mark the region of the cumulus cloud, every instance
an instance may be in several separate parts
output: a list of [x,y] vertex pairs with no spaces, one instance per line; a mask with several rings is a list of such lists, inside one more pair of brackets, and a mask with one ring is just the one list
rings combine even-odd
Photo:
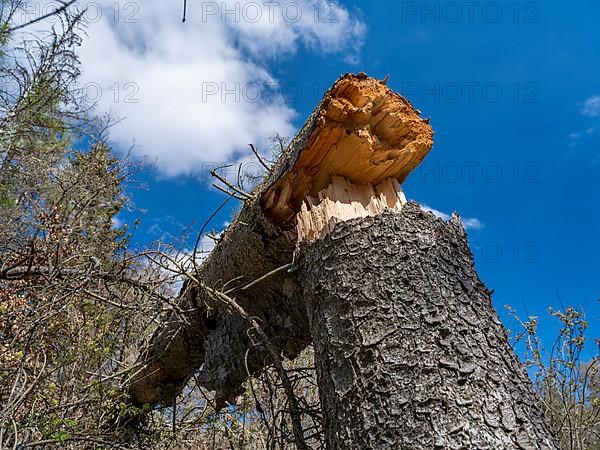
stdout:
[[113,216],[111,219],[112,228],[117,229],[121,228],[125,225],[123,221],[119,218],[117,216]]
[[[461,216],[461,220],[465,229],[471,229],[478,230],[484,228],[484,223],[480,220],[476,218],[462,218]],[[448,214],[430,207],[427,205],[422,204],[420,208],[425,211],[433,213],[435,216],[440,218],[445,221],[448,221],[452,216]]]
[[463,219],[461,218],[463,224],[466,229],[472,229],[477,230],[482,229],[484,228],[484,224],[479,219],[475,218],[467,218]]
[[202,2],[197,6],[196,11],[200,10],[201,19],[204,23],[212,19],[225,24],[242,37],[240,45],[255,55],[274,57],[284,54],[294,54],[302,44],[311,49],[327,53],[343,51],[356,52],[362,44],[362,39],[365,32],[365,25],[351,16],[350,12],[337,3],[323,0],[300,0],[279,2],[271,1],[260,2],[249,0],[229,0],[222,2]]
[[266,148],[269,137],[277,133],[286,136],[294,134],[293,120],[297,116],[285,91],[268,66],[275,58],[290,57],[302,47],[325,54],[343,52],[346,56],[358,54],[366,26],[339,4],[309,0],[274,2],[233,1],[211,2],[189,2],[188,21],[181,24],[181,2],[158,0],[116,3],[112,0],[79,3],[79,8],[89,7],[86,14],[89,24],[87,35],[80,50],[82,65],[81,88],[87,99],[97,102],[97,112],[110,112],[115,119],[124,119],[111,130],[111,138],[119,148],[129,148],[135,139],[137,153],[151,157],[164,175],[196,174],[205,170],[207,164],[238,160],[247,154],[249,142]]
[[594,95],[585,100],[584,104],[580,111],[583,116],[590,117],[596,117],[600,116],[600,95]]
[[571,149],[567,154],[568,157],[572,157],[576,154],[574,149],[580,141],[593,134],[595,134],[598,128],[597,124],[595,124],[600,116],[600,95],[593,95],[586,99],[580,110],[580,115],[591,119],[587,121],[592,123],[592,126],[588,126],[585,130],[576,131],[569,134],[569,146]]
[[450,215],[430,207],[428,205],[422,204],[421,207],[422,210],[433,213],[436,217],[440,218],[445,221],[448,221],[451,217]]

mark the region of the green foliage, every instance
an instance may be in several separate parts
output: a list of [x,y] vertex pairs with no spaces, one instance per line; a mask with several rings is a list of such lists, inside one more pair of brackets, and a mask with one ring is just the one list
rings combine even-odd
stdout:
[[3,47],[8,42],[9,36],[9,32],[10,26],[9,22],[5,22],[0,25],[0,58],[1,57],[2,57],[4,53],[3,49],[1,47]]
[[[600,357],[596,350],[596,355],[589,360],[584,360],[582,356],[587,344],[585,333],[589,325],[583,311],[569,306],[563,311],[550,310],[549,315],[560,323],[560,329],[552,345],[549,349],[544,345],[539,335],[539,321],[537,317],[529,317],[527,321],[521,321],[513,309],[509,309],[520,325],[522,329],[513,339],[517,348],[523,347],[525,354],[525,364],[529,371],[536,389],[540,396],[542,406],[564,449],[571,450],[595,450],[600,448]],[[597,339],[595,345],[597,350],[599,343]]]
[[10,186],[7,184],[0,184],[0,208],[9,208],[14,205],[14,200]]
[[101,138],[106,122],[86,117],[72,95],[78,72],[78,61],[73,49],[78,44],[76,20],[65,10],[60,26],[43,38],[29,37],[27,42],[16,43],[4,54],[0,74],[2,81],[15,81],[18,92],[2,92],[0,98],[0,448],[19,448],[46,441],[49,447],[61,446],[76,448],[94,447],[108,436],[112,440],[127,440],[122,422],[137,412],[129,406],[123,387],[133,372],[140,339],[162,312],[162,297],[155,294],[157,286],[162,286],[161,274],[141,264],[138,257],[127,252],[125,231],[114,226],[112,220],[125,204],[124,187],[135,166],[114,154]]

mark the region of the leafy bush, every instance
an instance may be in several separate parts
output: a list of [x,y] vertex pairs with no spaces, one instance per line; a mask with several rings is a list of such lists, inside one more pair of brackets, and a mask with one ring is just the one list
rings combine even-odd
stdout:
[[[527,321],[520,320],[513,309],[508,308],[522,328],[513,338],[518,352],[522,347],[525,357],[525,365],[529,371],[534,387],[539,394],[541,404],[550,423],[565,450],[595,450],[600,448],[600,356],[596,355],[587,361],[581,358],[586,346],[585,332],[588,326],[583,310],[568,306],[564,311],[549,310],[549,315],[560,323],[560,331],[549,349],[544,345],[539,335],[539,321],[537,317],[529,317]],[[594,345],[598,348],[600,340],[596,339]]]

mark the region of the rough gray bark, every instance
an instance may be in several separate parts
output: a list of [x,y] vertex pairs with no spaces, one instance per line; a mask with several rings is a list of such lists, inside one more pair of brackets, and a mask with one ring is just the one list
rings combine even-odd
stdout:
[[508,343],[506,334],[491,303],[490,294],[476,274],[464,231],[456,215],[448,224],[410,203],[399,214],[388,211],[378,216],[338,223],[326,238],[301,246],[300,279],[307,305],[315,354],[327,445],[332,449],[558,449],[533,393],[530,381]]
[[[165,326],[157,331],[148,350],[140,358],[146,365],[133,381],[129,391],[137,404],[170,404],[191,376],[202,366],[197,378],[207,388],[216,391],[216,400],[219,405],[232,400],[241,393],[243,383],[248,376],[246,362],[251,373],[255,373],[271,361],[265,348],[251,341],[248,334],[249,324],[193,282],[186,282],[179,299],[179,308],[185,312],[184,318],[175,311]],[[252,224],[251,226],[239,226],[234,234],[227,233],[196,275],[208,286],[220,290],[228,283],[227,289],[242,286],[292,261],[294,243],[278,232],[262,215],[256,201],[251,201],[233,223]],[[297,292],[295,274],[282,271],[250,289],[235,292],[235,297],[249,315],[259,318],[265,331],[283,354],[293,357],[310,342],[305,312],[295,297]],[[280,307],[271,308],[275,303]]]

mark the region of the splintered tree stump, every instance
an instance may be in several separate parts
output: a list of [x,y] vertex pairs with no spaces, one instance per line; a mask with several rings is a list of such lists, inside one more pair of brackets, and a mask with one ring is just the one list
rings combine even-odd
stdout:
[[[242,393],[244,380],[272,363],[274,353],[291,358],[313,343],[328,449],[416,449],[427,448],[472,449],[557,449],[537,402],[531,384],[507,342],[506,335],[493,308],[489,293],[477,277],[464,232],[457,215],[448,224],[406,201],[401,184],[432,148],[433,130],[406,99],[388,89],[384,83],[362,74],[342,76],[331,88],[260,185],[255,188],[210,255],[180,292],[179,311],[155,335],[140,360],[143,365],[130,386],[131,399],[138,404],[170,404],[194,372],[202,386],[215,391],[219,407]],[[269,352],[246,318],[253,317],[268,340]],[[214,295],[214,291],[228,292],[238,305],[233,309]],[[290,270],[282,270],[295,260],[298,265]]]
[[532,391],[530,381],[508,343],[507,336],[492,305],[489,293],[477,276],[462,224],[455,214],[448,224],[411,202],[399,212],[388,210],[374,217],[359,217],[337,224],[319,239],[301,244],[299,278],[307,306],[314,347],[327,447],[331,449],[558,449]]

